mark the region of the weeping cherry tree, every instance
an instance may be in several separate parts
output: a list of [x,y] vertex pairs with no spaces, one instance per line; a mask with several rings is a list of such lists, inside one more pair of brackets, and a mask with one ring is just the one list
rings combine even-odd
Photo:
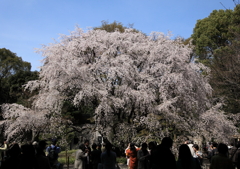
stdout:
[[[62,108],[65,101],[69,102],[77,108],[86,107],[90,107],[94,109],[93,117],[94,119],[93,131],[98,131],[111,142],[117,145],[123,142],[141,142],[153,139],[160,139],[165,136],[170,136],[179,141],[188,137],[203,137],[206,139],[216,138],[220,140],[225,140],[230,136],[235,134],[236,130],[233,124],[221,110],[219,105],[212,105],[211,98],[212,89],[208,82],[208,77],[203,76],[203,71],[208,71],[204,66],[199,63],[190,62],[191,46],[184,46],[180,39],[171,40],[170,37],[158,32],[154,32],[147,36],[139,32],[136,32],[131,29],[127,29],[122,33],[116,30],[115,32],[107,32],[103,30],[90,30],[86,32],[79,28],[69,34],[62,36],[60,41],[43,47],[39,50],[45,58],[43,66],[41,68],[39,81],[31,81],[25,85],[25,89],[30,91],[39,90],[39,94],[33,98],[32,115],[39,114],[33,118],[42,118],[44,113],[45,120],[36,120],[35,124],[45,126],[45,130],[40,132],[47,132],[51,131],[58,135],[63,131],[64,125],[75,127],[69,120],[64,120],[62,113]],[[3,114],[7,114],[1,124],[15,129],[13,134],[10,130],[4,133],[9,137],[21,137],[21,128],[16,125],[21,122],[9,123],[9,120],[16,121],[23,121],[22,117],[26,114],[22,109],[15,111],[10,111],[14,105],[6,105],[9,107],[3,109]],[[33,122],[31,118],[25,118],[25,121]],[[88,124],[84,124],[78,127],[88,126]],[[19,115],[15,116],[18,111]]]

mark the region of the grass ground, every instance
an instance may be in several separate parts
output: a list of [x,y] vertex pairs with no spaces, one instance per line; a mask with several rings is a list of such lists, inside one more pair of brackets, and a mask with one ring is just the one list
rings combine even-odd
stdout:
[[67,164],[68,159],[69,160],[69,164],[74,164],[75,158],[75,154],[76,150],[69,150],[69,152],[68,150],[66,154],[66,151],[62,151],[59,155],[58,161],[62,164],[65,164],[63,165]]

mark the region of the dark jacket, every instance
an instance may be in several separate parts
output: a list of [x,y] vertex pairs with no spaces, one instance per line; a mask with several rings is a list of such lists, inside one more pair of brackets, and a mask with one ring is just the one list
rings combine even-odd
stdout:
[[176,169],[176,162],[175,158],[170,149],[171,148],[166,147],[162,145],[158,145],[156,149],[151,155],[150,159],[152,164],[152,168],[155,169]]

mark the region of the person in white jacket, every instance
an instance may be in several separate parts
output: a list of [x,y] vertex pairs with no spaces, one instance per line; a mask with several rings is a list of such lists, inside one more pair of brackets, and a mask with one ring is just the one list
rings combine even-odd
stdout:
[[85,169],[85,162],[88,155],[88,149],[85,149],[85,145],[83,144],[82,143],[79,147],[79,150],[77,150],[75,158],[74,167],[74,169]]
[[191,152],[191,154],[194,158],[195,153],[193,147],[192,141],[189,141],[189,140],[184,143],[187,144]]

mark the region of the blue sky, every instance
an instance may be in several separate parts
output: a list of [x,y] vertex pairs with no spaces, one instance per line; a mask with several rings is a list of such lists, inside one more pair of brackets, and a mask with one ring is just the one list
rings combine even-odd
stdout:
[[129,24],[134,24],[134,28],[138,29],[147,34],[153,31],[162,32],[166,34],[170,30],[174,36],[181,36],[185,38],[190,37],[197,20],[207,17],[213,10],[226,9],[233,9],[235,5],[232,0],[0,0],[0,4],[1,8],[0,13],[0,48],[7,48],[21,57],[25,61],[32,63],[32,70],[39,70],[40,62],[43,58],[40,54],[35,53],[35,48],[41,48],[41,45],[47,45],[50,43],[54,42],[53,39],[58,40],[60,34],[69,34],[69,32],[74,30],[76,25],[86,30],[90,27],[100,26],[103,19],[110,23],[114,21],[122,22],[125,27]]

